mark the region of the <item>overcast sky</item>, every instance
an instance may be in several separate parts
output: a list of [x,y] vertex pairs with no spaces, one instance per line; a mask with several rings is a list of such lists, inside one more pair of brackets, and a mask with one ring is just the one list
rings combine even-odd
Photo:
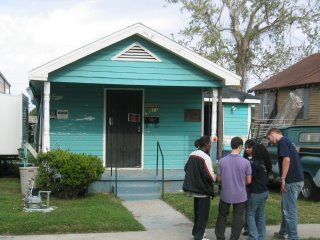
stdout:
[[188,21],[187,17],[181,13],[177,5],[167,5],[164,0],[0,0],[0,70],[11,85],[11,93],[14,94],[26,93],[25,89],[28,87],[28,72],[35,68],[69,52],[124,28],[133,24],[139,22],[168,37],[172,34],[176,35]]

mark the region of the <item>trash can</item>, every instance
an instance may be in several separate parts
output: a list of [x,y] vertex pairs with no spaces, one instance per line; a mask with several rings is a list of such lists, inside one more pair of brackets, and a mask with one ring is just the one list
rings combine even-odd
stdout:
[[[28,182],[29,178],[36,180],[36,174],[37,176],[38,167],[33,167],[29,166],[31,167],[19,167],[20,177],[21,188],[21,192],[24,196],[26,193],[26,191],[28,186]],[[36,187],[34,184],[34,188]]]

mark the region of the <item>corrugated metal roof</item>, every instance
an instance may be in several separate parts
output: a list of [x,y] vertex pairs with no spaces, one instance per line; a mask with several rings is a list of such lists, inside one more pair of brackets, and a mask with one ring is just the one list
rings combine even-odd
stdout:
[[281,88],[294,86],[305,85],[316,83],[320,83],[320,53],[314,54],[302,60],[286,69],[265,81],[248,90],[250,92],[255,91],[272,89],[277,88]]

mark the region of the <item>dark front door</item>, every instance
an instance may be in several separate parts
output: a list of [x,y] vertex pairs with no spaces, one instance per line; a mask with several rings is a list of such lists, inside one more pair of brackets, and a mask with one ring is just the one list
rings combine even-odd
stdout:
[[142,91],[130,90],[107,90],[107,96],[106,101],[107,111],[106,122],[107,126],[106,157],[106,166],[109,167],[132,168],[137,168],[141,167],[141,150],[142,128]]

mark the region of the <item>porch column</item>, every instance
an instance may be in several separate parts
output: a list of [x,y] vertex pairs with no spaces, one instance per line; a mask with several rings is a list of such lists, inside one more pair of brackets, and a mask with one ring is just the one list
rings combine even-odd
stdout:
[[222,155],[223,151],[223,112],[222,95],[222,88],[221,86],[218,90],[218,123],[217,136],[219,140],[218,142],[217,159],[221,159],[223,154]]
[[43,106],[43,129],[42,136],[43,134],[42,143],[42,152],[46,152],[50,150],[50,82],[44,82],[44,87]]
[[212,101],[211,126],[211,139],[212,143],[211,152],[211,158],[213,161],[217,160],[217,120],[217,108],[218,96],[218,92],[217,88],[212,88]]

